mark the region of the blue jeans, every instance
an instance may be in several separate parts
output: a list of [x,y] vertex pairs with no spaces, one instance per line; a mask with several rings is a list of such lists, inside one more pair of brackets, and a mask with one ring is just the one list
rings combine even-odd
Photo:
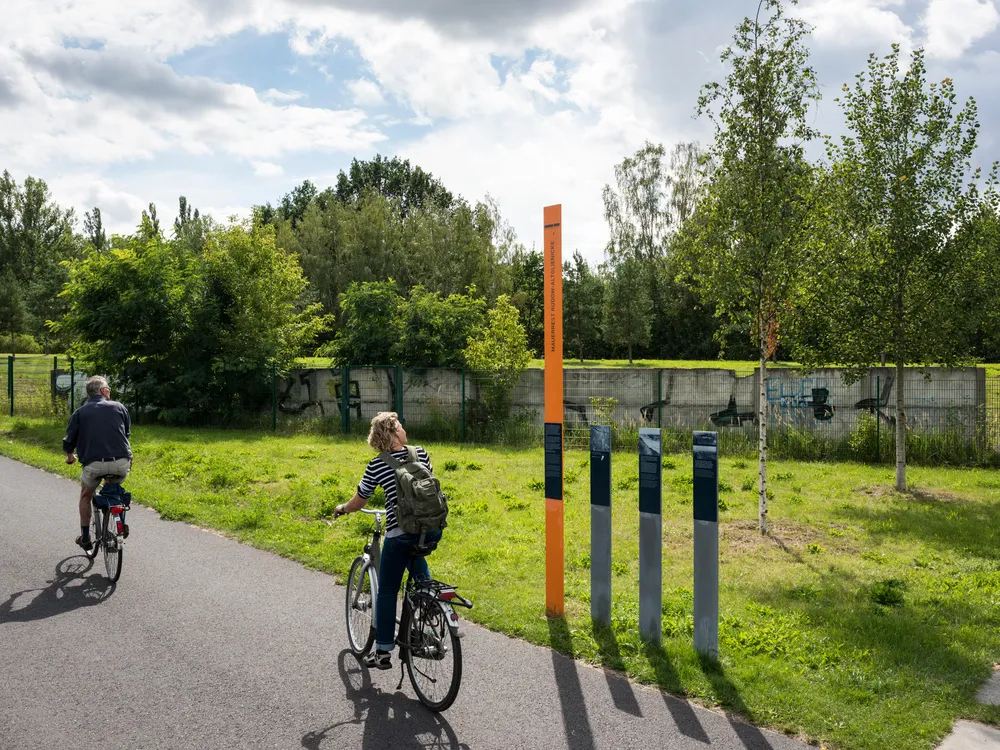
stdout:
[[[381,554],[375,615],[376,623],[376,648],[385,651],[392,651],[394,647],[397,601],[404,573],[409,566],[410,574],[415,580],[425,580],[431,578],[425,557],[413,557],[409,554],[419,541],[420,534],[403,534],[398,536],[384,539]],[[426,532],[425,542],[436,542],[441,540],[442,531]]]

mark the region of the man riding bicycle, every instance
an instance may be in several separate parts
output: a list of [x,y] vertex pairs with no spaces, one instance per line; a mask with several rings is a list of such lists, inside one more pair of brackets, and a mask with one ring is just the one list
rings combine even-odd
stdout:
[[[443,533],[439,530],[416,534],[406,534],[398,525],[396,517],[397,487],[395,470],[379,455],[369,462],[353,499],[335,508],[335,517],[361,510],[373,495],[377,486],[381,486],[385,494],[386,530],[380,561],[377,599],[375,608],[376,634],[375,650],[364,657],[363,662],[367,667],[386,670],[391,668],[391,654],[394,648],[397,600],[404,573],[409,565],[413,580],[425,580],[431,577],[425,557],[412,554],[419,545],[435,545]],[[397,461],[405,461],[407,457],[407,436],[396,412],[381,412],[372,419],[368,443],[378,453],[387,452]],[[415,446],[417,459],[430,473],[432,469],[428,453],[421,447]]]
[[132,460],[132,453],[129,441],[130,429],[130,419],[127,407],[110,399],[110,389],[106,379],[96,375],[87,380],[86,390],[89,399],[72,414],[63,443],[67,464],[74,464],[77,459],[74,450],[78,453],[80,462],[83,466],[79,506],[81,533],[75,542],[85,550],[92,550],[93,542],[90,537],[91,505],[94,494],[102,479],[108,476],[111,483],[121,483],[130,472]]

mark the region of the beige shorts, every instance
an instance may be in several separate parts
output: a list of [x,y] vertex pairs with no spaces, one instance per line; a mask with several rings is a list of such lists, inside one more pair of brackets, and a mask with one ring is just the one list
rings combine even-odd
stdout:
[[109,480],[113,483],[121,483],[128,476],[131,466],[131,459],[124,458],[114,461],[98,461],[92,462],[83,467],[81,481],[84,487],[90,490],[96,489],[100,483],[102,478],[106,476],[115,476],[118,480]]

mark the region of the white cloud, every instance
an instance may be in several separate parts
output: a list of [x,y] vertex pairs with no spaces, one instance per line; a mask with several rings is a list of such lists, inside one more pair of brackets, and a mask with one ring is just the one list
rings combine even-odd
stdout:
[[904,0],[808,0],[799,7],[798,14],[814,26],[813,36],[818,43],[841,46],[880,45],[896,41],[904,43],[910,39],[913,31],[892,8],[902,8]]
[[958,59],[976,41],[990,35],[1000,25],[1000,14],[992,0],[930,0],[927,10],[921,22],[926,34],[926,48],[929,56],[945,59]]
[[284,174],[284,170],[282,166],[271,162],[251,161],[251,165],[254,170],[254,174],[261,177],[277,177]]
[[300,100],[306,96],[303,92],[297,91],[283,91],[270,88],[263,94],[262,98],[268,101],[278,103],[288,103]]
[[352,96],[353,103],[359,106],[363,107],[370,106],[377,106],[384,103],[384,99],[380,87],[374,82],[368,79],[363,78],[348,82],[347,86]]
[[[541,207],[562,201],[566,215],[565,246],[599,260],[606,237],[600,195],[616,163],[647,140],[671,142],[705,133],[703,124],[690,119],[698,83],[718,77],[717,53],[748,9],[745,2],[609,0],[511,0],[454,5],[450,0],[182,0],[168,5],[159,0],[9,0],[0,37],[0,166],[49,178],[58,199],[83,208],[101,204],[108,224],[130,229],[149,200],[174,207],[180,192],[218,219],[276,197],[305,177],[323,185],[324,175],[305,173],[294,157],[331,154],[337,159],[397,152],[437,174],[452,189],[475,201],[490,191],[528,244],[541,239]],[[986,142],[992,137],[986,113],[995,83],[994,62],[977,74],[969,70],[970,48],[998,27],[994,0],[920,0],[926,11],[918,27],[911,0],[803,0],[797,12],[815,25],[813,43],[823,83],[839,84],[864,67],[864,54],[900,40],[905,50],[926,42],[936,73],[949,74],[957,58],[979,94]],[[288,34],[290,48],[327,77],[330,92],[345,99],[323,108],[303,105],[326,98],[277,86],[259,92],[248,86],[177,74],[168,63],[170,57],[242,32]],[[336,66],[336,54],[353,54],[365,77],[347,81]],[[388,141],[383,130],[399,126],[423,129],[404,143]],[[175,157],[188,166],[167,176],[156,170]],[[325,174],[337,168],[330,160],[314,160]],[[92,49],[63,49],[67,39]],[[493,65],[503,59],[503,75]]]

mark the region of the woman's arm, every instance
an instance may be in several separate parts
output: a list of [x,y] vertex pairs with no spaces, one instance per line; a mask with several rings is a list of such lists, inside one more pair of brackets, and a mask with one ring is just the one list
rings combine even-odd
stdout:
[[346,503],[336,506],[334,516],[336,518],[347,513],[356,512],[358,511],[366,505],[368,500],[356,493],[352,499]]

